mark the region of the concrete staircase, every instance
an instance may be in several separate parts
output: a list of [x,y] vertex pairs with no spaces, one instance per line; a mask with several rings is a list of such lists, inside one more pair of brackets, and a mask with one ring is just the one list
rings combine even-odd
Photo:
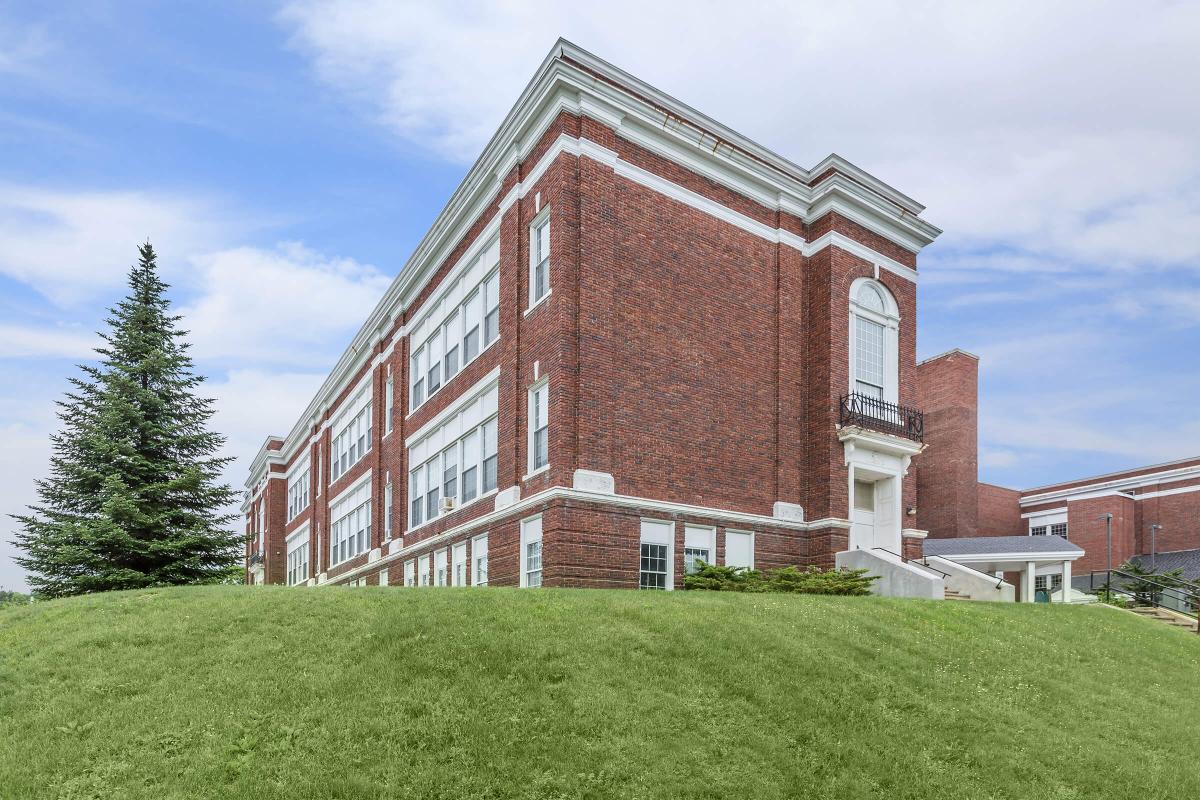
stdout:
[[1149,619],[1155,620],[1176,627],[1184,628],[1191,631],[1197,631],[1197,622],[1182,615],[1164,609],[1148,606],[1134,606],[1127,609],[1134,613]]
[[972,600],[970,594],[965,594],[953,589],[946,587],[944,590],[944,599],[949,600],[968,601]]

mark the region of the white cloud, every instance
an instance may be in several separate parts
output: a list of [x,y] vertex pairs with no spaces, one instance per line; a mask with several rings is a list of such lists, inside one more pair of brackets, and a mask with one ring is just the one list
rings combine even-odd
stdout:
[[297,243],[283,243],[273,250],[245,247],[225,250],[195,258],[201,289],[197,297],[180,307],[197,358],[229,358],[251,363],[266,361],[305,365],[330,361],[346,347],[351,333],[361,325],[389,285],[390,279],[372,266],[346,258],[328,258]]
[[1144,3],[1134,15],[1124,2],[1028,2],[997,4],[947,2],[742,3],[732,15],[727,3],[693,3],[683,15],[678,7],[621,0],[567,10],[550,1],[470,6],[377,0],[294,0],[279,15],[297,47],[311,56],[318,75],[405,139],[465,163],[474,159],[557,36],[564,36],[802,163],[812,164],[834,149],[924,202],[952,245],[1006,245],[1036,253],[1099,260],[1112,266],[1200,261],[1200,197],[1190,188],[1200,175],[1200,104],[1189,103],[1200,68],[1200,4]]
[[227,480],[239,490],[248,473],[250,463],[269,434],[286,436],[325,378],[326,372],[273,371],[258,369],[240,369],[231,371],[220,381],[205,383],[200,393],[214,398],[216,411],[210,427],[228,437],[224,454],[238,458],[227,471]]
[[0,272],[27,284],[57,304],[70,306],[93,298],[98,292],[122,285],[129,266],[137,260],[137,246],[149,238],[162,255],[161,263],[169,280],[176,275],[186,280],[187,274],[176,271],[183,263],[181,256],[203,251],[215,242],[227,241],[242,226],[217,209],[217,203],[198,197],[146,191],[66,191],[0,183]]
[[89,359],[94,356],[94,348],[102,343],[99,337],[92,333],[86,333],[75,328],[34,326],[0,323],[0,358],[52,358]]

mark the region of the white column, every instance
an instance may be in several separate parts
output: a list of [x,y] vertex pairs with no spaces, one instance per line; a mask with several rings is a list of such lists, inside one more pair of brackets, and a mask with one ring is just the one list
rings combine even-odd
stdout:
[[1072,575],[1072,562],[1066,560],[1062,563],[1063,585],[1063,602],[1069,602]]
[[1036,563],[1032,561],[1028,561],[1026,567],[1024,574],[1022,578],[1022,588],[1023,602],[1031,603],[1035,601],[1035,587]]

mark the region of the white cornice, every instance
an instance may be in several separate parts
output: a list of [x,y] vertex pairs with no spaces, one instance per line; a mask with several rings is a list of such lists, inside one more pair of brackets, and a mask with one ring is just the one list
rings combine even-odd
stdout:
[[1147,496],[1132,495],[1127,493],[1133,489],[1164,483],[1176,483],[1181,481],[1200,478],[1200,463],[1186,467],[1113,479],[1084,484],[1070,488],[1021,496],[1020,505],[1026,506],[1057,501],[1076,500],[1119,494],[1136,500],[1143,499]]

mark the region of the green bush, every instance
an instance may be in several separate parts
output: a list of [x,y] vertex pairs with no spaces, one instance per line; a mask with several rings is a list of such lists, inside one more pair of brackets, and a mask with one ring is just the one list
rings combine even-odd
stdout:
[[793,566],[776,569],[766,574],[758,570],[735,567],[711,565],[701,562],[696,573],[684,577],[684,589],[720,591],[792,593],[836,595],[865,595],[870,593],[870,586],[878,577],[867,575],[865,569],[846,570],[842,569],[825,570],[812,566],[803,569]]

